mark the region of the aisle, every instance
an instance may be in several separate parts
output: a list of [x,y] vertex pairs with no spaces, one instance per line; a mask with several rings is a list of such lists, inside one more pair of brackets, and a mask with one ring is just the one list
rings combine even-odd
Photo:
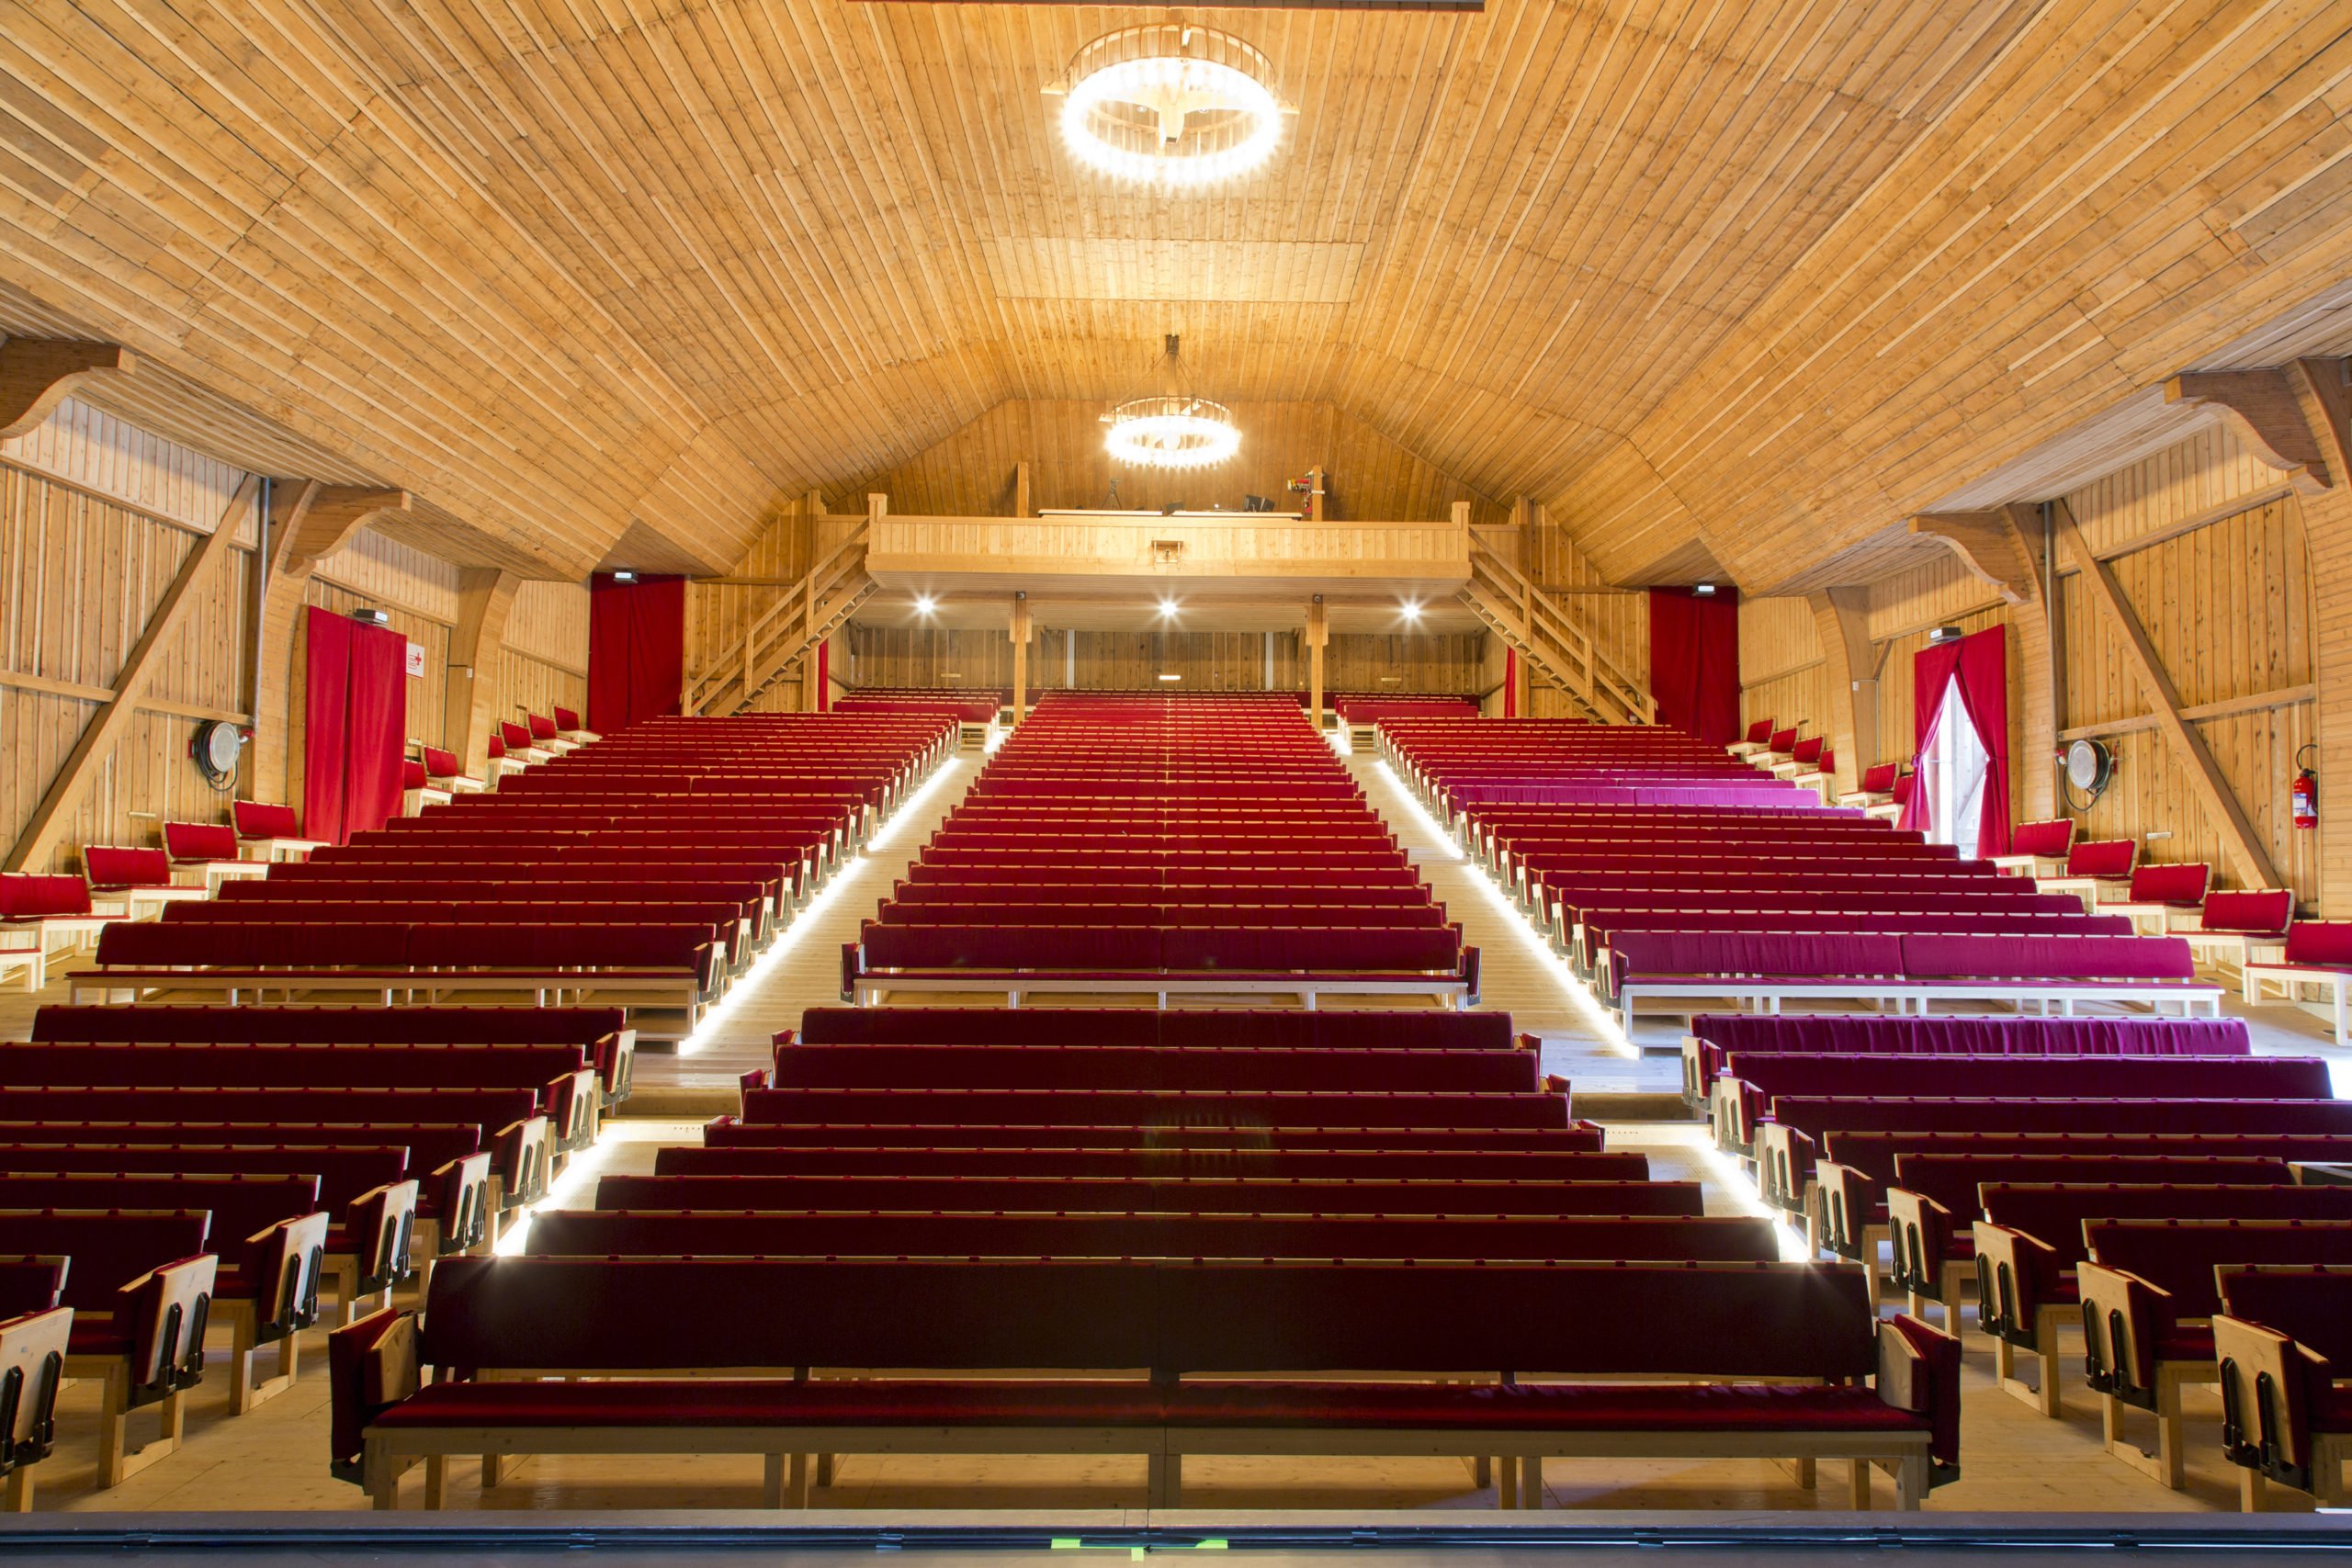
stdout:
[[967,751],[945,762],[887,823],[853,864],[837,874],[812,907],[802,911],[686,1043],[689,1049],[678,1055],[640,1054],[637,1060],[634,1094],[625,1109],[627,1116],[695,1120],[733,1111],[741,1074],[767,1064],[769,1042],[777,1030],[797,1026],[805,1009],[840,1001],[842,946],[854,940],[932,832],[962,798],[981,766],[979,753]]
[[1360,751],[1348,758],[1348,765],[1452,918],[1462,924],[1465,942],[1481,949],[1481,1010],[1510,1011],[1517,1027],[1544,1040],[1544,1070],[1567,1077],[1578,1091],[1668,1093],[1679,1089],[1679,1061],[1658,1054],[1638,1060],[1627,1055],[1594,1025],[1598,1013],[1579,1004],[1584,993],[1549,948],[1485,875],[1468,863],[1394,773],[1372,753]]

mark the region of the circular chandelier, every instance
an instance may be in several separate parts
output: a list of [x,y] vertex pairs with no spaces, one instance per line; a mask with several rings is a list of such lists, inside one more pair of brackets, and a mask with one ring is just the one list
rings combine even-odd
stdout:
[[1106,415],[1106,450],[1115,461],[1139,466],[1182,469],[1207,468],[1229,459],[1238,451],[1241,437],[1225,404],[1193,395],[1185,387],[1179,335],[1170,334],[1156,369],[1159,389],[1151,394],[1131,398],[1114,406]]
[[1096,39],[1074,55],[1064,78],[1061,130],[1066,145],[1078,160],[1106,174],[1171,186],[1195,186],[1239,175],[1267,161],[1279,141],[1283,107],[1269,85],[1274,72],[1263,52],[1231,34],[1189,23],[1171,21],[1129,27]]

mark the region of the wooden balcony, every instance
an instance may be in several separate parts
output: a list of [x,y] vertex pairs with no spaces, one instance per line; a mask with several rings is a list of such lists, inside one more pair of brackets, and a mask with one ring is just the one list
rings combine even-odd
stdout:
[[1295,597],[1315,592],[1357,595],[1392,592],[1416,598],[1453,596],[1470,580],[1469,530],[1456,522],[1316,522],[1277,514],[1067,513],[1035,517],[874,517],[866,569],[882,586],[928,592],[1135,590],[1140,578],[1170,593],[1206,592],[1224,595]]

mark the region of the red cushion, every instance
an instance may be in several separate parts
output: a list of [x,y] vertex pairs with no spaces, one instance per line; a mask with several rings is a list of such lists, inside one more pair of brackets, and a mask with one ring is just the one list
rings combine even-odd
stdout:
[[2013,854],[2057,857],[2067,855],[2072,846],[2075,826],[2071,818],[2020,823],[2012,831],[2010,850]]
[[0,919],[30,920],[51,916],[88,916],[91,912],[89,884],[82,878],[67,875],[12,874],[0,877]]
[[243,839],[300,838],[298,816],[290,806],[243,801],[232,805],[235,832]]
[[165,848],[171,859],[183,862],[232,861],[239,858],[235,829],[228,824],[208,824],[168,822],[164,827]]
[[167,886],[171,882],[169,863],[164,850],[94,846],[85,847],[84,861],[90,886],[100,889],[117,889],[134,886]]

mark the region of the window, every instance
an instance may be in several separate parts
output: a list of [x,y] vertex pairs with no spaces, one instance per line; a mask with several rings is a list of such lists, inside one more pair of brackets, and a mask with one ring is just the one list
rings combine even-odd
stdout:
[[1919,761],[1920,786],[1926,793],[1925,826],[1929,842],[1957,845],[1962,859],[1974,858],[1978,852],[1983,801],[1990,759],[1958,693],[1947,685],[1930,743]]

